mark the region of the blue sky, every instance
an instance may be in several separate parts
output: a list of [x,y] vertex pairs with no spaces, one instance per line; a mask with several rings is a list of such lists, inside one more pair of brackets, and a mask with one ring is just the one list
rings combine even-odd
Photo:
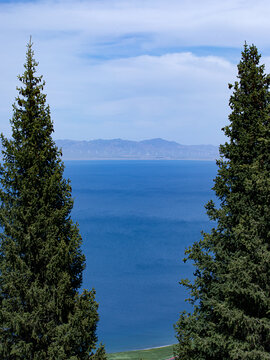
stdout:
[[39,63],[39,73],[44,75],[48,103],[50,104],[55,130],[54,138],[84,139],[115,138],[138,140],[159,137],[185,144],[219,144],[225,141],[221,128],[226,124],[229,111],[228,102],[230,94],[227,84],[234,81],[236,76],[236,66],[239,61],[244,40],[249,44],[254,43],[262,54],[262,61],[270,72],[270,21],[270,1],[228,0],[223,2],[211,0],[98,0],[82,1],[74,0],[16,1],[0,1],[0,34],[2,50],[0,60],[0,113],[1,129],[8,137],[10,133],[9,119],[12,115],[12,104],[16,95],[17,75],[22,73],[27,41],[31,33],[34,44],[35,56]]

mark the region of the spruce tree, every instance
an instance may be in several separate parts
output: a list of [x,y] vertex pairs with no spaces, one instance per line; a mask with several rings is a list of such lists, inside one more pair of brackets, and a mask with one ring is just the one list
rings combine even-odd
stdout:
[[[94,290],[79,292],[82,282],[82,272],[85,266],[85,258],[81,250],[81,238],[77,225],[72,222],[70,215],[73,205],[70,182],[63,177],[64,167],[60,152],[52,139],[53,126],[49,107],[46,103],[46,95],[42,93],[45,84],[41,76],[36,75],[37,62],[34,60],[31,39],[27,49],[24,75],[18,77],[22,86],[17,89],[19,94],[13,106],[12,129],[12,139],[7,139],[2,134],[3,160],[0,170],[1,187],[0,192],[1,205],[0,210],[1,239],[0,246],[0,360],[7,360],[84,360],[93,358],[97,340],[96,331],[98,316]],[[97,359],[105,358],[104,350],[102,346],[97,352]]]
[[194,243],[186,252],[186,260],[191,260],[195,266],[194,279],[180,281],[190,292],[191,313],[182,312],[176,326],[177,337],[179,341],[175,354],[182,360],[225,360],[238,359],[257,360],[270,359],[270,155],[270,122],[269,111],[270,97],[269,93],[270,77],[264,73],[264,65],[260,65],[260,57],[256,47],[245,44],[241,60],[238,66],[238,81],[228,87],[234,89],[229,104],[232,111],[229,117],[229,125],[223,129],[229,141],[220,146],[220,158],[217,162],[218,172],[213,188],[219,201],[218,207],[211,200],[206,206],[208,217],[217,223],[210,233],[204,233],[202,239]]

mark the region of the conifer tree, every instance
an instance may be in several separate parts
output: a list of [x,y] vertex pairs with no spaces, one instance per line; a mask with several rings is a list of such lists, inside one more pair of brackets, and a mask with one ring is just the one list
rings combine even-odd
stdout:
[[[36,73],[37,63],[33,57],[32,43],[30,39],[26,55],[25,72],[18,78],[22,84],[18,89],[19,94],[13,106],[12,131],[12,139],[7,139],[2,134],[3,162],[0,169],[1,191],[0,224],[2,229],[0,247],[0,360],[84,360],[93,358],[97,340],[96,331],[98,316],[94,290],[90,291],[85,290],[79,295],[79,290],[82,283],[82,272],[85,266],[85,258],[81,250],[81,238],[77,225],[72,222],[70,215],[73,205],[70,182],[63,177],[64,166],[61,160],[61,154],[52,139],[53,126],[49,107],[46,103],[46,95],[42,93],[45,82]],[[104,348],[97,350],[97,357],[101,359],[105,358]]]
[[211,200],[206,206],[209,217],[217,223],[210,233],[204,233],[202,239],[186,250],[187,260],[193,261],[195,269],[193,281],[185,280],[180,281],[190,292],[190,302],[193,309],[190,313],[182,312],[176,326],[177,337],[179,341],[175,354],[182,360],[229,360],[236,359],[259,360],[270,359],[270,184],[270,113],[269,108],[270,98],[269,91],[270,77],[264,73],[264,65],[260,65],[260,57],[256,47],[245,44],[241,60],[238,66],[238,81],[228,87],[234,90],[229,103],[232,111],[229,117],[229,125],[223,129],[229,141],[219,147],[221,158],[217,161],[218,172],[213,189],[219,201],[218,208]]

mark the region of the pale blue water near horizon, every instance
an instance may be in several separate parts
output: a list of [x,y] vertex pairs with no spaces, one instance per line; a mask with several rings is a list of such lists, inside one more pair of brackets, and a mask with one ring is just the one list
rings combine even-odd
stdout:
[[83,279],[83,288],[96,288],[96,298],[100,305],[99,310],[100,319],[98,327],[98,338],[104,343],[108,352],[113,352],[146,348],[171,344],[176,342],[173,324],[177,321],[180,311],[189,308],[184,298],[188,295],[178,283],[181,278],[191,277],[193,270],[192,266],[183,262],[185,248],[201,238],[200,230],[209,231],[212,226],[205,212],[204,204],[215,197],[211,188],[218,169],[214,161],[132,161],[65,161],[65,177],[70,178],[73,191],[74,205],[72,216],[73,220],[78,222],[83,240],[82,250],[86,256],[86,266]]

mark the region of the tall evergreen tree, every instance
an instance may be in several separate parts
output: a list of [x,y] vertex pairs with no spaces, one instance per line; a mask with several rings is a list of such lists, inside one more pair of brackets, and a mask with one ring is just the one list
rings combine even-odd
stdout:
[[[79,295],[79,289],[82,283],[82,272],[85,266],[85,258],[81,251],[81,237],[77,226],[72,221],[70,215],[73,205],[70,182],[63,178],[64,165],[61,160],[61,154],[52,139],[53,125],[51,120],[49,107],[46,103],[46,95],[42,93],[45,84],[41,76],[36,76],[37,63],[33,57],[32,43],[30,39],[27,52],[24,75],[18,77],[22,85],[18,90],[19,94],[13,107],[12,130],[12,138],[9,140],[2,135],[3,155],[3,163],[0,169],[1,188],[0,193],[1,204],[0,211],[0,224],[2,228],[0,247],[0,359],[5,360],[54,360],[81,360],[92,359],[97,340],[96,331],[98,316],[94,290],[90,291],[85,290]],[[101,359],[105,357],[103,347],[97,351],[97,358]]]
[[182,360],[223,360],[240,359],[257,360],[270,359],[270,185],[270,97],[269,92],[270,78],[264,72],[264,65],[260,65],[260,56],[255,46],[249,46],[245,44],[241,60],[238,66],[238,81],[228,87],[234,90],[229,103],[232,111],[229,117],[229,125],[223,129],[229,141],[219,147],[221,158],[216,162],[219,168],[213,189],[220,203],[217,208],[211,200],[206,206],[210,219],[216,221],[216,227],[209,233],[204,233],[202,239],[186,250],[187,260],[192,260],[195,267],[194,281],[182,280],[181,283],[188,288],[193,311],[189,313],[182,312],[176,326],[176,330],[179,343],[176,349],[177,356]]

